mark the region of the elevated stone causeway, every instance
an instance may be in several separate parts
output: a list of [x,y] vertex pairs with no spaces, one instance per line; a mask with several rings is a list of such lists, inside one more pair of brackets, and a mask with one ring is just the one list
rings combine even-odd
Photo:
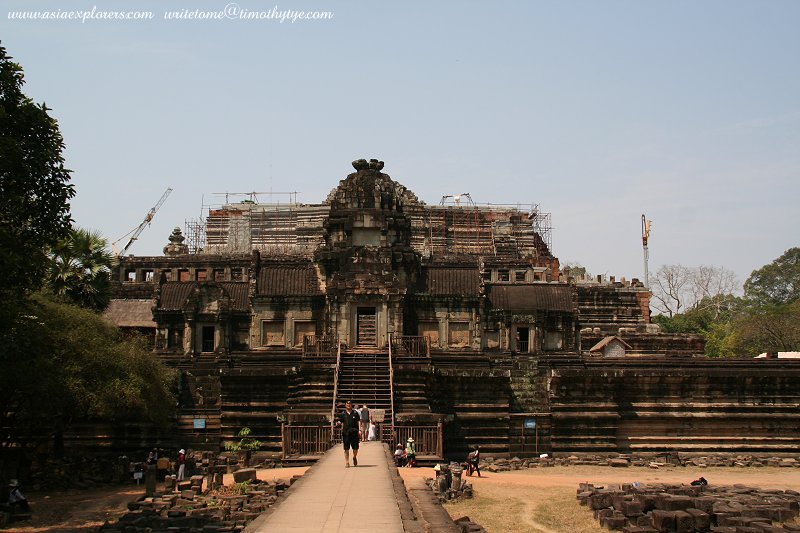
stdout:
[[438,532],[456,532],[460,529],[448,518],[445,510],[438,506],[438,511],[427,509],[414,511],[385,444],[378,442],[362,443],[358,457],[358,466],[346,467],[341,445],[333,447],[292,486],[279,503],[245,528],[245,533],[288,532],[354,532],[413,533],[425,531]]

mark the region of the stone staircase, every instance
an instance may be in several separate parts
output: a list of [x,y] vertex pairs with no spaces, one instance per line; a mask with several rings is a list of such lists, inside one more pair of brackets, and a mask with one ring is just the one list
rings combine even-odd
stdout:
[[329,366],[303,365],[290,379],[288,399],[287,421],[294,425],[306,425],[329,424],[333,397],[334,370]]
[[398,420],[412,419],[417,418],[421,415],[430,415],[432,411],[428,399],[428,391],[429,371],[401,369],[396,368],[394,374],[394,383],[395,409]]
[[351,400],[356,408],[366,404],[370,410],[375,409],[385,409],[384,427],[384,433],[391,427],[394,414],[392,410],[390,374],[388,354],[377,351],[354,351],[346,351],[341,354],[336,403],[338,412],[345,402]]

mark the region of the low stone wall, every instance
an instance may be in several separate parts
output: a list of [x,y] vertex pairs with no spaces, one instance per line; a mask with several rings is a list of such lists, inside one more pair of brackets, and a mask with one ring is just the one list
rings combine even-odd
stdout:
[[701,486],[656,484],[639,486],[628,484],[610,488],[596,487],[590,484],[580,484],[577,497],[581,504],[589,507],[602,526],[612,530],[621,530],[626,533],[663,533],[680,532],[684,533],[713,531],[717,533],[774,533],[790,531],[800,531],[800,524],[790,522],[796,518],[800,509],[800,493],[795,491],[765,490],[739,485],[731,486]]
[[482,457],[480,467],[482,471],[495,472],[533,468],[561,466],[576,466],[581,465],[609,467],[647,467],[655,469],[673,466],[682,467],[771,467],[800,468],[800,455],[772,456],[740,455],[728,454],[686,455],[675,452],[658,454],[621,454],[595,455],[591,454],[532,458],[497,458],[490,456]]

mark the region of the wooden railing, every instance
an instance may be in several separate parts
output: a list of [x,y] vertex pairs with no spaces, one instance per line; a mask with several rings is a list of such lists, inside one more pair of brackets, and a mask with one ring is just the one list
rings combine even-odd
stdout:
[[333,357],[338,351],[339,347],[338,336],[332,335],[307,335],[303,337],[303,358],[328,357]]
[[[390,338],[388,353],[389,374],[390,396],[390,407],[391,411],[390,416],[390,428],[391,430],[390,435],[394,435],[394,423],[395,417],[394,394],[393,387],[394,379],[393,360],[392,337],[390,333]],[[380,439],[385,439],[385,429]]]
[[321,455],[328,451],[332,445],[330,429],[326,426],[298,426],[282,425],[282,449],[284,457],[293,456],[316,455]]
[[442,424],[440,421],[436,426],[395,426],[396,438],[397,442],[402,444],[406,443],[409,437],[413,438],[416,444],[416,451],[417,455],[434,455],[438,457],[443,457]]
[[390,345],[397,357],[419,357],[430,358],[430,337],[426,336],[412,336],[390,335]]
[[[303,426],[281,425],[283,457],[310,455],[322,455],[334,445],[341,443],[341,429],[337,427],[330,427],[322,425],[312,426]],[[442,422],[434,426],[394,426],[394,438],[387,431],[383,431],[384,442],[405,444],[409,437],[413,437],[416,444],[416,451],[418,456],[429,455],[443,458]]]
[[339,376],[341,361],[341,344],[337,343],[337,350],[336,361],[333,375],[334,385],[330,422],[330,439],[333,443],[334,438],[336,419],[337,414],[336,409],[337,405],[338,387]]

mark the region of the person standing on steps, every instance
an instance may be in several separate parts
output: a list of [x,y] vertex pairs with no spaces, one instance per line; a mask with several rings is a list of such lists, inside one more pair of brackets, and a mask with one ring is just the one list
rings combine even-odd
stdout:
[[368,435],[370,423],[370,412],[366,404],[364,404],[359,412],[360,416],[361,434],[361,441],[365,443],[368,439]]
[[358,465],[357,457],[359,446],[360,436],[359,427],[361,419],[359,413],[353,409],[352,401],[347,401],[345,405],[345,410],[339,415],[339,419],[336,423],[337,426],[341,427],[346,467],[350,467],[349,456],[349,451],[351,447],[353,451],[353,467]]

